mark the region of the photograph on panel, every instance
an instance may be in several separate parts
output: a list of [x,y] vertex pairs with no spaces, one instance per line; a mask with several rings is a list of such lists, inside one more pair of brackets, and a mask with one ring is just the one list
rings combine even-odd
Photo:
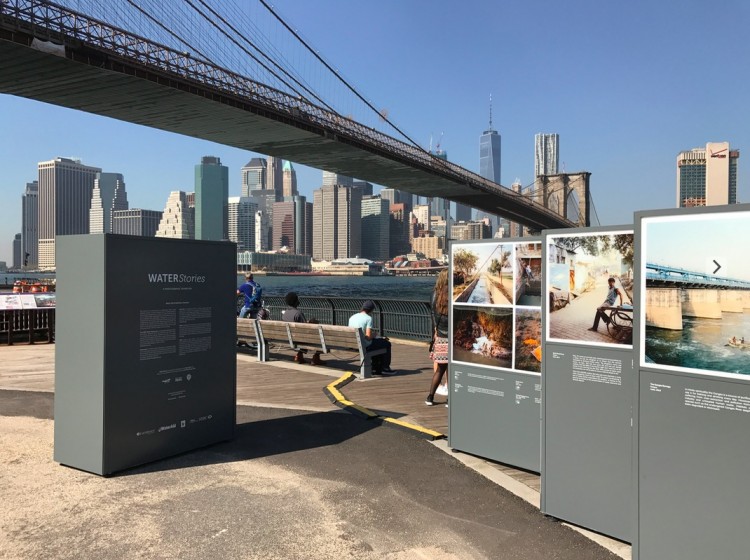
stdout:
[[532,306],[541,306],[542,248],[541,242],[532,242],[530,243],[517,243],[515,246],[516,250],[515,267],[516,265],[515,282],[515,301],[517,305]]
[[541,337],[541,310],[531,308],[527,309],[521,308],[516,308],[515,347],[515,365],[514,369],[529,372],[541,373],[542,354]]
[[548,339],[605,345],[632,345],[633,303],[633,234],[629,232],[600,234],[548,236],[548,256],[546,281],[548,302],[547,329]]
[[645,362],[703,373],[715,372],[745,377],[750,375],[750,262],[743,241],[750,238],[750,215],[746,212],[651,218],[643,219],[643,264],[642,277],[645,281],[643,304],[645,315],[644,344]]
[[453,306],[453,361],[507,368],[512,368],[513,346],[513,308],[465,307]]
[[486,305],[512,305],[513,297],[513,244],[491,243],[493,244],[472,244],[454,245],[452,256],[454,278],[453,279],[453,302],[460,303]]

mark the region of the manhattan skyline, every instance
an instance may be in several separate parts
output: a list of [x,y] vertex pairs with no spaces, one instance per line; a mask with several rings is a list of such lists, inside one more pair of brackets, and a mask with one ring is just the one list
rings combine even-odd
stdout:
[[[727,141],[742,153],[750,143],[747,102],[743,94],[745,78],[736,62],[747,59],[750,48],[742,39],[750,7],[738,1],[729,2],[718,11],[697,2],[684,2],[681,9],[641,1],[620,5],[574,2],[561,5],[537,2],[514,5],[475,1],[463,12],[439,1],[434,9],[388,1],[375,5],[334,1],[319,6],[295,0],[277,0],[276,9],[377,106],[387,109],[390,118],[427,149],[431,135],[443,134],[442,147],[450,152],[452,161],[472,171],[479,172],[478,139],[487,126],[487,99],[493,96],[493,126],[503,138],[501,182],[508,187],[517,177],[525,187],[533,182],[534,134],[550,131],[560,134],[563,147],[559,165],[568,172],[591,171],[591,191],[602,224],[630,223],[633,211],[674,206],[674,157],[680,152],[714,141]],[[240,195],[240,167],[256,155],[250,152],[0,94],[0,113],[6,126],[0,145],[3,166],[0,182],[0,260],[12,262],[12,235],[21,231],[21,199],[26,183],[37,179],[37,163],[58,157],[79,157],[84,164],[124,175],[131,207],[162,210],[171,190],[193,190],[193,167],[202,156],[217,155],[229,169],[229,196]],[[322,183],[321,172],[295,163],[300,194],[309,197]],[[739,201],[749,200],[742,156],[739,163]]]

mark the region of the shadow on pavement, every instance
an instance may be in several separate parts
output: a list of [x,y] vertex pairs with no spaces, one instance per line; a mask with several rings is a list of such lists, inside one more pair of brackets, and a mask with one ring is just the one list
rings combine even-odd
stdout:
[[340,411],[308,413],[298,411],[249,407],[238,407],[237,425],[234,439],[224,442],[121,472],[114,476],[127,476],[262,458],[335,445],[363,434],[379,426],[380,422],[367,422]]

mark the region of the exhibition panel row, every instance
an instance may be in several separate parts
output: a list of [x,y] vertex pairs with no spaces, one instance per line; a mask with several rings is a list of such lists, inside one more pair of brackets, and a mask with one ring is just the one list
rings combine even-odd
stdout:
[[745,558],[748,544],[742,521],[750,494],[743,482],[744,467],[750,460],[746,435],[750,430],[750,265],[742,243],[750,232],[750,205],[686,209],[637,213],[634,226],[543,231],[541,237],[451,244],[450,447],[542,474],[541,508],[545,513],[632,543],[634,558]]

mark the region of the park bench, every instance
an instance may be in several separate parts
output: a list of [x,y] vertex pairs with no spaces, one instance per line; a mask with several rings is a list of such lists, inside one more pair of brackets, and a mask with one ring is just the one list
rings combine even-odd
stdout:
[[364,335],[360,328],[343,326],[251,319],[243,319],[237,318],[237,333],[238,343],[245,343],[258,347],[258,361],[268,361],[270,344],[276,344],[294,351],[306,350],[319,352],[324,354],[331,353],[332,350],[355,351],[359,353],[360,378],[368,378],[372,376],[371,357],[386,353],[385,348],[368,352]]

